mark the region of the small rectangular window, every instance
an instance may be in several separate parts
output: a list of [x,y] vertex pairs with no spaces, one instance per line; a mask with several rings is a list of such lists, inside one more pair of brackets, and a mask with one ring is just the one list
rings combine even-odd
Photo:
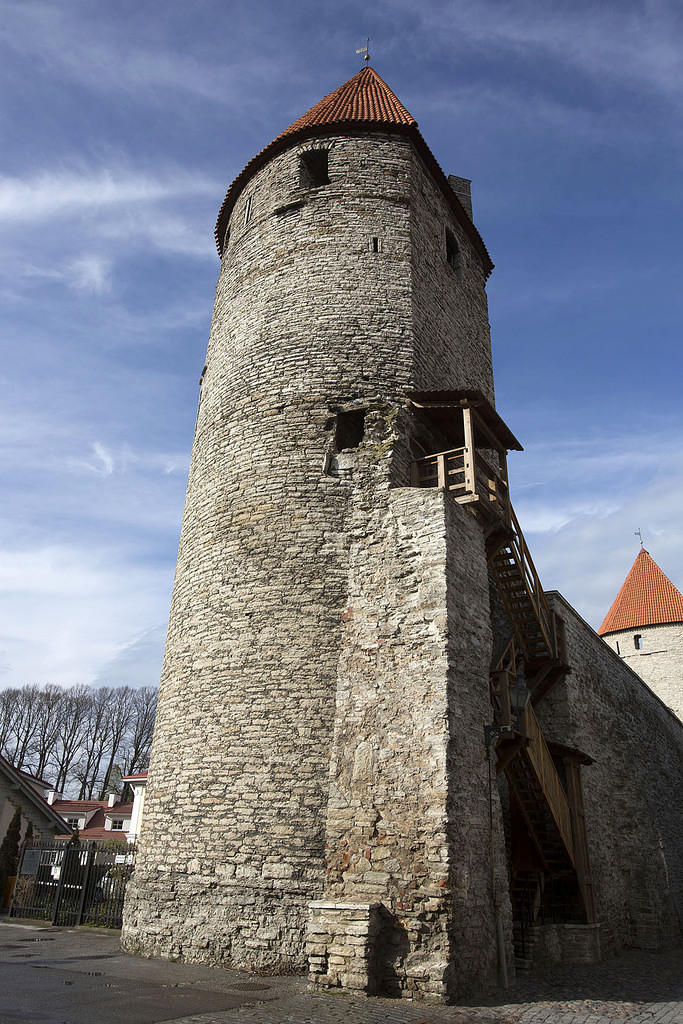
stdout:
[[245,226],[249,221],[251,217],[252,209],[252,198],[250,195],[246,200],[245,205],[244,222]]
[[615,644],[616,648],[616,652],[619,656],[620,654],[620,646],[619,641],[616,641]]
[[306,188],[317,188],[330,183],[328,161],[328,149],[315,149],[302,153],[300,160],[300,186]]
[[111,830],[123,830],[123,826],[124,822],[123,819],[111,819]]
[[634,647],[638,650],[642,650],[643,646],[642,635],[636,634],[633,639],[634,639]]
[[66,820],[68,825],[70,825],[73,829],[79,826],[79,817],[67,817]]
[[460,266],[460,257],[458,244],[456,239],[452,232],[446,229],[446,261],[455,272],[459,274]]
[[339,412],[337,416],[335,434],[335,447],[338,452],[347,449],[358,448],[364,436],[365,410],[349,410],[351,411]]
[[379,237],[373,236],[370,241],[370,250],[374,253],[379,253],[381,250],[381,245]]

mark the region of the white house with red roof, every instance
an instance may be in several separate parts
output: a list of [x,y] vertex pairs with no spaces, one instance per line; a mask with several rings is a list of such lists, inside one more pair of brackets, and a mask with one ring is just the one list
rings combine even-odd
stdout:
[[78,829],[80,840],[126,840],[129,834],[133,803],[121,803],[117,794],[110,794],[106,800],[74,800],[62,799],[52,790],[48,795],[47,802],[66,822],[73,829]]
[[73,829],[78,829],[80,839],[86,841],[126,840],[131,843],[136,839],[140,829],[147,776],[147,772],[143,771],[129,776],[123,777],[122,781],[129,784],[134,791],[133,802],[122,802],[117,794],[112,793],[104,800],[74,800],[64,799],[54,791],[48,793],[47,802],[65,821]]
[[642,678],[653,691],[677,716],[683,720],[683,596],[642,546],[632,567],[598,631],[611,648]]

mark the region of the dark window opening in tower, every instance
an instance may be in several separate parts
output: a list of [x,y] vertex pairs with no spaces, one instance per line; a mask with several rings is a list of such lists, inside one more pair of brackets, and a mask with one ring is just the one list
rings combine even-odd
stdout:
[[447,229],[446,232],[446,261],[455,272],[459,274],[460,264],[460,257],[458,244],[452,232]]
[[372,237],[372,249],[373,253],[379,253],[380,249],[379,237]]
[[317,188],[330,183],[328,164],[328,150],[324,149],[308,150],[300,156],[300,186],[307,188]]
[[642,650],[643,644],[642,635],[636,634],[633,639],[634,639],[634,647],[638,650]]
[[251,196],[246,199],[245,207],[244,220],[245,226],[249,221],[251,217],[252,209],[252,198]]
[[619,641],[617,641],[615,642],[616,648],[616,652],[619,656],[620,654],[620,646]]
[[229,243],[230,235],[230,227],[228,227],[225,234],[224,239],[224,244],[223,246],[224,252],[226,248],[227,249]]
[[337,414],[335,437],[335,446],[338,451],[355,448],[359,446],[364,437],[365,415],[365,410],[351,410]]

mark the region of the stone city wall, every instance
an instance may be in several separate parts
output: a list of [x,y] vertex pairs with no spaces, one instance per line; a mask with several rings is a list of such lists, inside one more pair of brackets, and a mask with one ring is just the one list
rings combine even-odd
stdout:
[[680,922],[683,918],[683,725],[558,593],[549,594],[553,605],[565,622],[571,674],[558,684],[536,708],[547,738],[578,748],[594,758],[594,764],[581,769],[591,869],[603,949],[624,947],[657,948],[675,945],[681,938]]
[[498,791],[492,789],[494,834],[490,836],[488,780],[483,725],[491,719],[488,678],[491,653],[487,569],[481,529],[474,517],[443,491],[399,489],[380,495],[358,495],[350,519],[350,574],[339,677],[327,825],[327,876],[324,906],[311,916],[315,949],[310,967],[317,984],[358,987],[358,952],[350,965],[338,959],[343,942],[329,921],[333,898],[341,907],[382,905],[384,916],[371,927],[369,991],[439,999],[495,983],[497,971],[496,931],[491,882],[491,849],[494,856],[508,942],[505,955],[511,957],[511,926]]

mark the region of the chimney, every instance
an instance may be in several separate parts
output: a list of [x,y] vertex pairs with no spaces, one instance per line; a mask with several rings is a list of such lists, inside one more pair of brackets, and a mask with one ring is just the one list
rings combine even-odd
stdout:
[[468,179],[454,175],[448,174],[448,181],[451,188],[455,194],[471,220],[473,219],[472,214],[471,189],[471,179]]
[[118,801],[118,795],[112,792],[108,796],[108,807],[111,808],[115,806]]
[[46,800],[49,805],[53,805],[56,799],[60,798],[60,794],[54,790],[50,790],[47,794]]

